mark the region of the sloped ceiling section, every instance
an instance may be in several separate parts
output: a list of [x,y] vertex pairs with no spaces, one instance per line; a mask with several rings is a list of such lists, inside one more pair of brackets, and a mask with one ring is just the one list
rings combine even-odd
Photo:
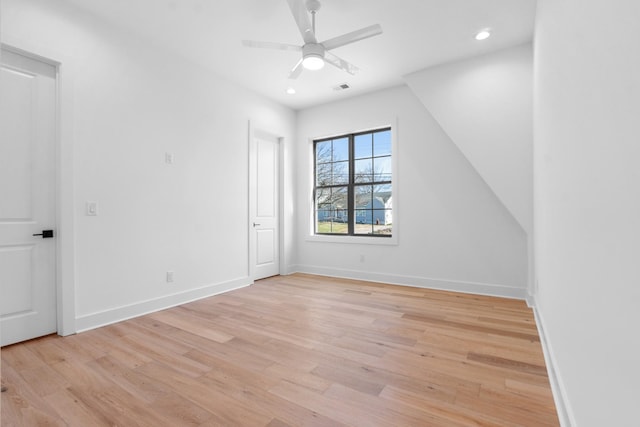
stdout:
[[532,169],[532,132],[533,52],[531,43],[485,55],[435,67],[411,74],[404,78],[408,85],[482,177],[528,235],[532,232],[533,223],[532,194],[533,190]]

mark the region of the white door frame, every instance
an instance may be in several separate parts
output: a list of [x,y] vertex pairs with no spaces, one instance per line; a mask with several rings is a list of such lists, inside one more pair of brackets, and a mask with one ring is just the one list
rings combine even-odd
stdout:
[[55,157],[56,181],[55,185],[56,217],[55,233],[56,245],[56,279],[57,331],[58,335],[70,335],[76,332],[75,320],[76,316],[75,299],[75,236],[74,191],[73,179],[74,175],[73,159],[72,92],[72,72],[67,64],[71,63],[69,56],[48,50],[12,36],[3,34],[1,48],[42,62],[48,63],[57,69],[56,84],[56,114]]
[[252,193],[251,188],[252,183],[250,178],[251,172],[251,143],[253,139],[261,134],[270,136],[278,141],[278,169],[277,186],[279,195],[278,200],[278,236],[279,242],[278,246],[279,264],[279,270],[280,274],[284,274],[284,207],[284,178],[284,138],[278,134],[256,126],[249,119],[248,126],[248,139],[247,143],[248,151],[248,156],[247,160],[248,168],[248,209],[247,213],[248,245],[248,276],[252,284],[255,280],[255,243],[252,238],[253,228],[251,221],[253,202],[251,198]]

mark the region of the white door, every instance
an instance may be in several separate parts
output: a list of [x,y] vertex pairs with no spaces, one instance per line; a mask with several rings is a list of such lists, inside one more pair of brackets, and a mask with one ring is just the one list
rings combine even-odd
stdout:
[[56,332],[57,328],[56,303],[55,239],[35,235],[43,234],[43,230],[52,230],[55,236],[55,192],[56,78],[56,67],[10,51],[2,48],[0,78],[0,319],[1,327],[0,340],[2,346]]
[[279,204],[279,140],[272,136],[257,132],[251,137],[250,144],[250,249],[251,276],[255,280],[279,274],[279,220],[278,216]]

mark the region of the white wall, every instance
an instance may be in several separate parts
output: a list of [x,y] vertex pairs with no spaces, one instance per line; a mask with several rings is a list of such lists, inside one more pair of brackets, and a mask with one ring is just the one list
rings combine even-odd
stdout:
[[567,419],[575,426],[638,426],[638,403],[640,395],[640,196],[640,3],[636,0],[614,0],[605,2],[593,0],[539,0],[535,41],[535,105],[534,136],[536,273],[539,286],[536,303],[551,354],[552,364],[561,390]]
[[[298,112],[297,152],[298,174],[297,200],[298,218],[298,270],[326,274],[483,293],[524,297],[527,278],[527,245],[524,231],[477,172],[408,87],[403,86]],[[309,160],[311,151],[310,139],[319,137],[372,128],[387,125],[394,125],[398,146],[398,166],[393,175],[399,183],[399,193],[394,195],[394,227],[399,239],[397,245],[370,245],[347,243],[328,243],[309,240],[312,165]],[[365,262],[359,261],[362,254]]]
[[[248,123],[285,138],[285,242],[292,241],[293,228],[291,143],[295,126],[295,113],[237,86],[117,28],[113,28],[59,1],[37,0],[4,0],[1,25],[3,41],[61,58],[63,74],[74,77],[62,89],[72,100],[73,110],[63,111],[63,127],[71,127],[72,146],[74,162],[75,264],[75,308],[79,330],[248,283]],[[99,202],[99,216],[84,216],[85,200]],[[284,263],[292,264],[294,245],[288,245]],[[165,272],[175,271],[175,283],[165,283]],[[165,152],[173,153],[175,165],[165,164]]]
[[405,76],[407,83],[452,140],[459,148],[528,234],[532,232],[533,216],[532,137],[532,111],[533,53],[531,43],[496,52],[434,67]]

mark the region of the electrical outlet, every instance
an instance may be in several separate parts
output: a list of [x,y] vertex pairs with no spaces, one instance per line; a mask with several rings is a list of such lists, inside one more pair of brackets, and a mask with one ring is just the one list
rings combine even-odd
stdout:
[[166,281],[167,283],[171,283],[174,282],[174,272],[172,271],[167,271],[166,274]]

